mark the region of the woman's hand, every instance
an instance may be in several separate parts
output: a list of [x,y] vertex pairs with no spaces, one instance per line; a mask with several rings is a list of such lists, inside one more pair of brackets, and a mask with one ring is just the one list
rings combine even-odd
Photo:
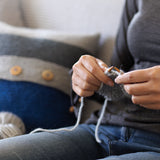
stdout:
[[82,56],[81,56],[77,63],[74,64],[72,68],[73,69],[72,82],[72,87],[73,89],[78,95],[83,97],[92,96],[96,90],[97,91],[99,89],[101,82],[102,82],[111,86],[115,85],[114,84],[112,80],[104,74],[104,72],[107,66],[104,62],[96,58],[89,55],[84,55]]
[[124,87],[127,93],[131,95],[132,95],[132,102],[136,104],[140,105],[146,108],[159,110],[160,108],[160,66],[157,66],[153,67],[145,69],[132,71],[119,76],[115,79],[115,82],[119,84],[124,84]]

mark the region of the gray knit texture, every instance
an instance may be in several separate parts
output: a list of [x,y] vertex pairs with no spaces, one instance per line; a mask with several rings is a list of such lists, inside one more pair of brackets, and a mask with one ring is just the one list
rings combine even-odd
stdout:
[[105,74],[113,80],[114,84],[114,86],[112,87],[103,83],[102,83],[100,88],[98,92],[98,93],[106,98],[110,101],[118,101],[118,100],[127,96],[127,97],[131,97],[130,96],[124,89],[124,88],[123,84],[118,84],[114,82],[115,78],[122,73],[123,73],[123,71],[119,72],[113,69],[112,69],[109,73],[107,69],[105,72]]

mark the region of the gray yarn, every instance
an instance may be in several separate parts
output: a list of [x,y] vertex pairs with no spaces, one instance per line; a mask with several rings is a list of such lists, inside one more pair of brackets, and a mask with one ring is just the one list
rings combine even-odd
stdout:
[[32,134],[38,132],[47,132],[51,133],[61,131],[71,131],[75,130],[78,126],[80,122],[81,118],[82,110],[84,106],[84,97],[81,97],[81,104],[79,110],[76,124],[71,128],[66,128],[52,129],[47,129],[39,128],[35,129],[28,134]]
[[[47,132],[51,133],[61,131],[72,131],[76,129],[79,125],[81,117],[83,106],[84,108],[84,97],[81,97],[81,103],[79,109],[77,120],[76,124],[71,128],[66,128],[52,129],[48,129],[38,128],[30,132],[29,134],[32,134],[38,132]],[[105,108],[106,110],[108,100],[106,99],[104,104],[102,108],[101,115],[100,113],[100,118],[98,119],[97,124],[95,130],[95,138],[97,142],[97,143],[101,143],[101,140],[99,139],[98,132],[101,121],[105,112]]]
[[107,106],[108,100],[107,98],[106,98],[102,107],[102,108],[99,119],[98,119],[95,130],[95,137],[97,142],[100,143],[101,143],[101,141],[98,135],[99,125],[100,127],[101,122],[105,112]]
[[[110,101],[117,101],[122,98],[126,96],[129,97],[131,96],[124,90],[124,88],[122,84],[120,84],[114,83],[114,86],[112,87],[107,85],[103,83],[102,82],[100,89],[98,90],[98,94],[99,94],[106,98]],[[107,71],[103,72],[114,81],[116,77],[124,73],[121,69],[120,72],[117,71],[113,69],[109,72],[108,73],[108,69],[105,70]]]
[[[105,111],[107,107],[108,101],[117,101],[122,98],[126,96],[129,97],[131,96],[124,90],[124,89],[123,85],[114,83],[114,86],[112,87],[109,86],[103,83],[102,83],[99,90],[98,89],[98,94],[102,95],[105,99],[104,103],[101,110],[100,116],[96,125],[95,134],[96,141],[99,143],[101,143],[101,141],[98,135],[98,133],[99,127],[103,118]],[[117,71],[113,69],[110,71],[109,72],[109,67],[104,73],[114,81],[116,77],[124,73],[121,69],[120,72]]]
[[[98,133],[99,127],[103,118],[107,105],[108,101],[116,101],[125,96],[131,97],[127,94],[123,87],[123,85],[114,83],[114,86],[112,87],[109,86],[103,83],[102,82],[100,89],[98,91],[99,94],[105,97],[104,105],[102,107],[99,119],[98,119],[95,130],[95,138],[98,143],[101,143],[101,141],[98,135]],[[77,121],[74,127],[72,128],[63,128],[50,130],[41,128],[38,128],[29,133],[31,134],[34,133],[41,131],[48,132],[66,131],[71,131],[75,130],[78,126],[80,122],[82,110],[84,106],[84,97],[81,97],[81,104],[79,110]],[[109,69],[106,69],[106,71],[104,73],[114,81],[114,80],[118,75],[123,74],[123,71],[118,72],[118,71],[112,69],[110,72]]]

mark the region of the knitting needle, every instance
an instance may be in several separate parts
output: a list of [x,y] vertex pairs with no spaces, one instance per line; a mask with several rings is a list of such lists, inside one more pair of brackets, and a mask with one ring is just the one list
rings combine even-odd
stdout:
[[112,66],[106,70],[109,72],[111,72],[111,70],[115,67],[113,66]]
[[115,70],[120,73],[120,70],[116,67],[114,67]]

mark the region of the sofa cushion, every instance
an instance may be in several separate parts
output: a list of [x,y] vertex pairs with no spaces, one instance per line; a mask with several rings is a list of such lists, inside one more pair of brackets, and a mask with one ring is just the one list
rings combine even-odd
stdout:
[[90,54],[96,56],[96,50],[97,48],[99,35],[97,34],[92,35],[68,34],[46,30],[41,30],[21,28],[10,26],[4,23],[0,23],[0,88],[1,92],[0,97],[0,111],[9,111],[14,113],[20,117],[24,122],[28,132],[38,127],[47,128],[57,128],[75,124],[75,118],[74,113],[69,112],[70,105],[70,100],[69,96],[70,92],[70,78],[69,71],[74,63],[78,60],[81,55],[86,54]]
[[19,1],[21,0],[0,0],[0,21],[2,21],[11,25],[20,26],[24,26],[24,19],[21,17],[23,17],[22,14],[22,5],[21,7],[22,3]]

